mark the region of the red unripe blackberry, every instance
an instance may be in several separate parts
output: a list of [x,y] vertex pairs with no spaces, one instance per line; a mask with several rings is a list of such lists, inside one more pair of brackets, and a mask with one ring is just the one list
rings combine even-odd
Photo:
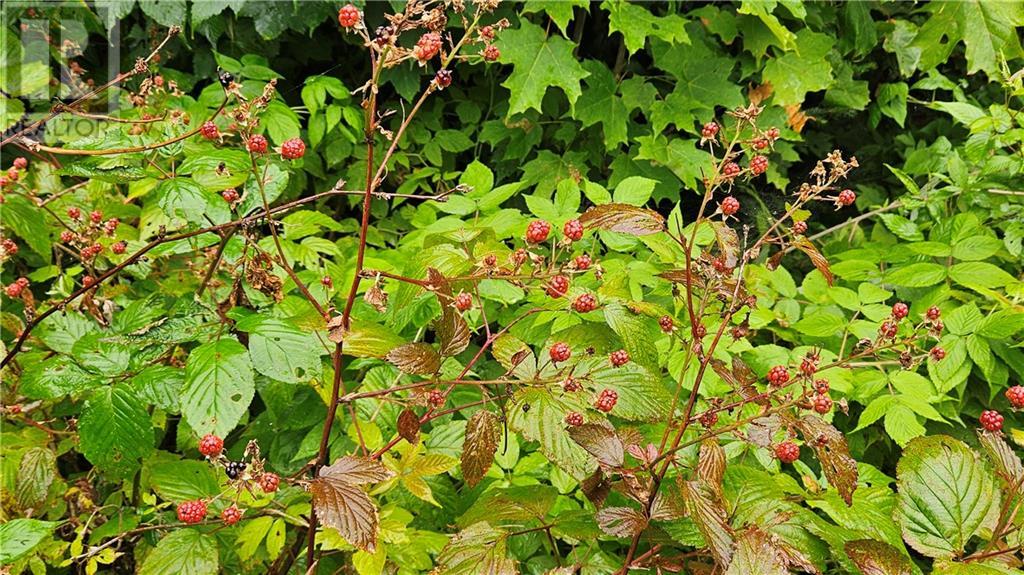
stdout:
[[524,264],[528,256],[526,250],[522,248],[518,248],[511,254],[511,258],[514,264],[518,267]]
[[701,134],[702,138],[707,139],[713,139],[718,134],[719,130],[719,126],[716,122],[711,122],[705,123],[701,130]]
[[813,386],[816,393],[821,394],[825,394],[829,393],[830,389],[830,382],[826,379],[819,379],[815,380]]
[[81,210],[77,207],[72,206],[67,209],[67,213],[70,218],[76,221],[80,219],[81,215]]
[[946,354],[945,350],[940,346],[935,346],[930,350],[929,354],[931,358],[935,361],[940,361],[945,358]]
[[239,194],[235,188],[229,188],[222,191],[221,195],[224,200],[229,203],[235,203],[239,198]]
[[566,222],[563,227],[563,233],[566,238],[573,241],[577,241],[581,239],[583,235],[584,229],[581,223],[578,219],[573,219]]
[[111,245],[111,249],[114,254],[121,255],[125,253],[126,249],[126,243],[122,240]]
[[780,387],[789,381],[790,375],[786,367],[778,365],[770,369],[767,375],[767,379],[770,384],[775,387]]
[[92,286],[95,282],[95,278],[90,275],[84,275],[81,281],[82,286],[87,288]]
[[12,167],[7,170],[7,176],[10,181],[15,182],[19,180],[20,176],[18,169],[14,167]]
[[202,124],[200,130],[200,134],[205,138],[209,140],[213,140],[218,138],[220,134],[217,125],[212,121],[208,120]]
[[321,278],[321,285],[328,289],[332,289],[333,287],[333,280],[330,276],[326,276],[326,275]]
[[987,410],[982,412],[979,420],[983,428],[992,432],[1000,431],[1002,427],[1004,419],[997,411],[991,410]]
[[574,259],[574,265],[577,270],[587,270],[592,265],[592,261],[589,255],[585,254],[581,254]]
[[630,357],[627,351],[623,349],[621,349],[611,353],[609,357],[611,364],[616,367],[619,367],[629,362]]
[[771,127],[766,131],[765,135],[771,140],[775,140],[779,138],[780,134],[780,130],[776,127]]
[[439,70],[435,75],[435,81],[438,87],[441,89],[447,88],[452,82],[453,76],[451,70]]
[[258,481],[261,489],[266,493],[272,493],[277,491],[281,480],[277,474],[269,472],[265,472],[259,476]]
[[817,358],[806,357],[801,360],[800,370],[803,374],[808,376],[812,376],[816,373],[817,369]]
[[483,265],[490,268],[496,266],[497,262],[497,257],[493,254],[488,254],[483,259]]
[[347,4],[340,9],[338,15],[338,20],[340,25],[345,28],[351,28],[357,25],[360,19],[360,12],[353,4]]
[[792,232],[796,235],[802,235],[806,232],[808,227],[806,221],[798,221],[793,224],[792,228]]
[[819,394],[814,397],[813,406],[814,411],[820,414],[826,414],[831,410],[833,403],[829,396],[824,394]]
[[24,288],[28,287],[30,285],[30,281],[25,277],[20,277],[16,280],[15,284],[16,283]]
[[240,521],[243,512],[235,505],[231,505],[223,510],[221,514],[221,520],[228,525],[233,525]]
[[783,463],[792,463],[798,459],[800,454],[800,447],[791,441],[785,441],[775,445],[774,450],[775,456]]
[[445,395],[441,390],[435,390],[430,391],[428,395],[428,401],[431,405],[435,407],[439,407],[444,405],[446,400]]
[[9,179],[8,178],[4,176],[0,176],[0,188],[5,188],[11,183]]
[[24,287],[17,283],[12,283],[5,287],[5,292],[8,297],[15,298],[20,297]]
[[284,159],[291,160],[298,159],[304,156],[306,147],[303,141],[299,138],[292,138],[285,141],[281,146],[281,154]]
[[69,230],[65,230],[61,232],[60,238],[63,243],[70,243],[74,241],[75,237],[75,233]]
[[526,239],[528,243],[539,243],[546,240],[551,230],[551,225],[547,221],[541,220],[534,220],[529,223],[526,233]]
[[492,62],[497,61],[500,57],[500,50],[493,44],[489,44],[484,50],[482,54],[485,61]]
[[674,321],[672,317],[668,315],[665,315],[659,318],[659,326],[663,332],[668,333],[672,333],[674,330]]
[[717,257],[712,260],[712,267],[719,273],[727,273],[730,269],[722,257]]
[[563,383],[563,390],[566,392],[573,392],[581,390],[582,386],[575,378],[571,377],[567,377]]
[[495,32],[493,26],[489,25],[481,27],[479,32],[481,37],[487,40],[493,40],[495,36]]
[[421,62],[425,62],[431,59],[438,54],[442,46],[442,41],[440,35],[435,32],[429,32],[422,35],[413,49],[413,54],[415,58]]
[[934,321],[939,319],[941,315],[941,310],[936,306],[930,306],[926,313],[927,320]]
[[895,322],[891,321],[885,321],[880,325],[879,333],[883,338],[892,339],[896,337],[898,330],[898,326]]
[[454,302],[455,307],[460,311],[465,311],[469,310],[472,306],[472,297],[469,293],[461,292],[456,295]]
[[1024,386],[1016,385],[1011,387],[1005,392],[1005,396],[1013,407],[1019,409],[1024,407]]
[[90,213],[90,219],[93,223],[97,224],[101,222],[103,218],[103,213],[99,210],[95,210]]
[[618,396],[617,392],[611,389],[603,389],[599,395],[595,403],[595,408],[606,413],[611,412],[617,402]]
[[848,206],[853,204],[856,200],[856,194],[852,190],[848,189],[843,189],[839,194],[837,199],[838,203],[844,206]]
[[935,335],[940,335],[944,329],[944,324],[941,320],[937,320],[932,323],[929,332]]
[[213,434],[207,434],[200,439],[199,446],[200,453],[208,457],[215,457],[221,453],[224,445],[223,439]]
[[753,148],[757,150],[762,150],[766,149],[769,145],[769,141],[764,138],[756,138],[752,143]]
[[909,307],[904,302],[898,302],[892,306],[892,314],[895,319],[900,320],[906,317],[909,313]]
[[257,154],[265,154],[268,148],[268,143],[265,137],[257,134],[250,137],[247,143],[247,148],[250,153]]
[[206,517],[207,511],[207,505],[204,500],[199,499],[192,501],[186,501],[179,504],[177,508],[177,516],[180,521],[190,524],[195,524],[200,522]]
[[7,406],[7,410],[10,414],[15,415],[21,414],[23,409],[21,404],[14,404]]
[[579,413],[575,412],[571,412],[566,415],[565,420],[566,424],[573,427],[582,425],[584,422],[584,417]]
[[574,310],[579,313],[586,313],[594,310],[597,306],[596,298],[591,293],[585,293],[576,297],[572,305]]
[[768,168],[769,162],[767,157],[758,155],[753,157],[750,161],[750,170],[755,176],[763,174]]
[[699,421],[702,426],[706,428],[710,428],[714,426],[717,422],[719,418],[718,412],[713,410],[708,410],[699,416]]
[[722,175],[726,178],[733,178],[739,174],[742,170],[738,164],[734,162],[729,162],[723,166],[722,171]]
[[569,279],[565,276],[559,275],[552,278],[549,283],[546,292],[550,297],[557,298],[562,296],[569,290]]
[[107,235],[113,235],[118,227],[120,223],[119,218],[111,218],[105,222],[104,226],[104,230]]
[[553,344],[549,351],[550,358],[554,363],[563,362],[569,359],[571,355],[571,348],[566,342],[558,342]]
[[28,164],[28,160],[23,157],[17,157],[13,162],[13,166],[18,169],[23,170],[27,168]]
[[6,237],[0,244],[0,248],[2,248],[4,255],[10,256],[16,254],[19,250],[18,245],[12,240]]
[[724,215],[729,216],[738,212],[740,208],[740,204],[738,200],[732,196],[726,196],[720,204],[719,208]]

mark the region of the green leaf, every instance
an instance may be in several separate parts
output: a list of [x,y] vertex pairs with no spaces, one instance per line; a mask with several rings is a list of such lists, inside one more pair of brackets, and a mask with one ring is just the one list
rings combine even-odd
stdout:
[[217,494],[220,489],[216,473],[211,465],[206,462],[191,460],[165,461],[149,466],[149,482],[154,490],[162,499],[176,503],[184,501],[211,497]]
[[907,446],[897,468],[898,505],[896,515],[908,544],[922,555],[935,558],[950,558],[960,555],[969,541],[981,528],[990,507],[999,503],[999,496],[994,478],[976,454],[962,442],[947,436],[939,435],[914,440]]
[[1020,56],[1021,48],[1015,27],[1024,24],[1024,6],[1014,2],[986,2],[982,0],[968,0],[963,2],[939,3],[927,6],[926,10],[932,14],[929,20],[922,26],[911,45],[922,52],[918,69],[927,71],[945,62],[952,51],[961,40],[966,44],[967,70],[970,75],[982,69],[992,78],[999,74],[999,55],[1011,59]]
[[887,434],[901,446],[905,446],[912,440],[925,434],[925,429],[912,409],[901,403],[895,403],[889,407],[885,414],[884,425]]
[[894,267],[893,271],[886,275],[885,282],[898,286],[909,287],[927,287],[941,282],[946,278],[947,268],[939,264],[923,262],[902,266]]
[[155,191],[158,204],[167,216],[176,222],[177,227],[189,225],[197,228],[208,224],[207,217],[215,223],[223,223],[229,219],[230,213],[227,204],[216,194],[189,178],[176,177],[164,180],[158,185]]
[[218,571],[219,558],[216,539],[209,536],[196,529],[178,529],[172,531],[158,543],[155,549],[146,556],[139,571],[139,575],[177,575],[186,573],[190,575],[215,575]]
[[511,90],[508,115],[511,116],[532,109],[540,111],[543,97],[549,87],[556,86],[562,89],[572,105],[582,93],[580,82],[589,75],[572,54],[574,44],[558,36],[548,36],[542,28],[522,19],[519,28],[506,30],[499,36],[498,44],[502,54],[502,61],[513,65],[514,70],[502,85]]
[[200,153],[188,156],[175,172],[180,175],[191,175],[193,180],[203,187],[213,191],[219,191],[229,188],[241,186],[251,175],[252,169],[250,157],[245,151],[233,149],[207,149]]
[[138,166],[105,166],[83,161],[63,166],[57,173],[61,175],[94,179],[106,182],[122,184],[142,179],[147,176],[145,170]]
[[983,260],[996,254],[1002,248],[1003,243],[995,237],[980,235],[973,235],[961,239],[954,244],[952,251],[953,257],[960,260],[972,261]]
[[9,565],[28,554],[45,539],[51,535],[59,522],[43,521],[34,519],[16,518],[0,524],[0,564]]
[[154,430],[148,413],[129,385],[118,384],[95,391],[85,405],[79,422],[80,450],[92,464],[123,478],[140,465],[140,460],[154,452]]
[[321,370],[320,354],[326,353],[322,344],[313,333],[302,331],[290,322],[255,314],[237,322],[236,328],[249,334],[249,354],[253,368],[259,373],[276,380],[293,383],[298,383],[308,381],[318,376]]
[[224,437],[235,427],[246,412],[253,397],[255,388],[253,370],[247,350],[233,337],[225,336],[196,348],[189,354],[181,400],[182,414],[191,427],[200,435],[211,433]]
[[779,46],[784,50],[789,51],[795,48],[799,51],[799,38],[785,27],[772,12],[778,3],[773,0],[768,1],[758,0],[743,0],[741,7],[736,11],[740,14],[746,14],[756,16],[771,32],[779,42]]
[[[526,388],[516,392],[509,412],[509,427],[528,440],[538,442],[541,450],[551,461],[578,480],[582,480],[596,468],[596,464],[583,448],[573,441],[566,430],[564,420],[569,411],[582,412],[586,410],[586,406],[579,394],[557,396],[548,390],[539,388]],[[530,405],[525,411],[523,405]]]
[[955,281],[965,286],[975,289],[979,287],[984,288],[1001,288],[1007,286],[1016,279],[998,266],[984,262],[966,262],[953,265],[948,274]]
[[30,248],[49,262],[51,255],[51,243],[50,236],[44,215],[44,211],[24,196],[12,194],[5,194],[4,201],[0,206],[0,218],[4,226],[23,239]]
[[689,140],[673,139],[669,141],[662,137],[652,136],[642,136],[635,139],[641,144],[636,160],[650,160],[654,163],[667,167],[684,185],[687,189],[696,191],[698,182],[702,180],[703,175],[713,169],[713,158],[705,151],[698,149],[696,140]]
[[634,312],[618,302],[609,302],[603,309],[605,319],[609,326],[622,340],[624,346],[630,356],[631,360],[648,369],[657,370],[658,366],[658,353],[654,343],[658,338],[659,330],[652,318]]
[[737,60],[714,51],[704,42],[695,43],[691,46],[653,40],[650,51],[656,66],[670,74],[676,81],[672,92],[652,108],[651,119],[656,135],[666,126],[673,124],[682,130],[692,131],[694,122],[703,123],[713,118],[716,106],[731,108],[743,105],[745,101],[739,87],[729,79]]
[[906,83],[901,82],[893,83],[881,84],[878,89],[876,100],[878,107],[882,114],[891,118],[901,127],[903,127],[907,112],[907,100],[909,93],[909,89]]
[[923,240],[924,236],[915,223],[902,216],[895,214],[880,214],[879,217],[890,231],[902,239],[910,241],[919,242]]
[[626,178],[619,182],[614,191],[613,198],[614,202],[629,204],[637,206],[642,206],[647,203],[658,181],[640,176],[632,176]]
[[34,508],[45,501],[49,489],[54,480],[56,469],[56,458],[52,450],[42,447],[37,447],[29,450],[22,456],[18,469],[15,490],[14,492],[19,505],[23,508]]
[[573,116],[586,128],[601,122],[604,135],[605,147],[610,150],[627,141],[627,127],[629,120],[629,110],[621,97],[617,95],[618,87],[612,73],[603,63],[592,60],[585,60],[582,65],[589,74],[584,80],[586,88],[572,107]]
[[799,332],[814,337],[826,337],[835,336],[842,333],[844,329],[849,323],[843,314],[830,312],[826,309],[820,309],[819,312],[806,316],[792,326]]
[[655,421],[666,415],[672,399],[672,395],[654,374],[633,361],[619,367],[612,367],[606,356],[585,358],[579,362],[576,369],[576,373],[588,373],[595,390],[611,389],[617,392],[618,398],[613,414],[619,418],[641,421]]
[[631,54],[643,49],[648,38],[656,37],[670,43],[690,44],[690,40],[685,28],[686,20],[677,14],[668,14],[664,16],[656,16],[649,11],[646,5],[640,5],[621,0],[607,0],[601,4],[601,8],[609,12],[608,18],[610,32],[617,32],[621,34],[627,51]]
[[579,7],[586,11],[590,4],[585,0],[527,0],[522,9],[522,13],[534,13],[542,11],[546,13],[557,26],[564,35],[568,24],[572,20],[574,7]]
[[[823,90],[829,87],[832,82],[832,68],[826,57],[832,48],[833,40],[827,35],[813,32],[808,29],[804,29],[797,33],[795,51],[787,53],[782,56],[768,61],[764,66],[763,75],[765,81],[771,82],[774,89],[774,102],[781,105],[803,103],[806,93]],[[744,3],[744,6],[751,5],[760,3]]]
[[437,557],[435,570],[431,571],[431,575],[476,575],[485,573],[489,575],[517,575],[518,571],[515,560],[508,557],[508,532],[492,527],[486,522],[478,522],[454,535]]

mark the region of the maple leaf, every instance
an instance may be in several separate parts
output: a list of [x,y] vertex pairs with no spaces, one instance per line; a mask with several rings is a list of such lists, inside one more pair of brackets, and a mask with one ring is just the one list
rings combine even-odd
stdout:
[[514,71],[503,84],[510,92],[508,116],[532,109],[540,111],[543,98],[548,88],[554,86],[561,88],[572,105],[582,93],[581,81],[589,75],[572,54],[574,44],[558,36],[548,37],[542,28],[523,20],[519,28],[504,31],[498,42],[502,54],[501,61],[513,65]]

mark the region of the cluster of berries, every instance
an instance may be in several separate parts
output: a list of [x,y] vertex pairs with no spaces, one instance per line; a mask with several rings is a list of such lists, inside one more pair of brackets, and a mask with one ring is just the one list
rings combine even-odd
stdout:
[[[120,220],[115,217],[104,220],[104,213],[98,209],[90,212],[87,219],[83,217],[81,209],[75,206],[70,206],[66,212],[72,223],[71,229],[62,230],[60,237],[62,242],[79,248],[79,256],[83,262],[90,262],[103,252],[105,248],[98,240],[103,236],[110,237],[114,236],[120,224]],[[110,245],[111,251],[118,255],[126,253],[127,242],[119,241]]]
[[[189,524],[195,524],[204,520],[208,512],[208,502],[203,499],[197,499],[180,503],[177,508],[177,516],[180,521]],[[210,459],[219,459],[223,456],[224,443],[223,439],[213,434],[206,434],[200,440],[198,446],[200,453]],[[262,472],[255,478],[255,482],[264,493],[275,493],[280,487],[280,476],[270,472]],[[224,472],[230,480],[238,480],[246,468],[246,463],[242,461],[227,461],[224,465]],[[233,504],[223,510],[219,518],[227,525],[233,525],[241,519],[243,511]]]

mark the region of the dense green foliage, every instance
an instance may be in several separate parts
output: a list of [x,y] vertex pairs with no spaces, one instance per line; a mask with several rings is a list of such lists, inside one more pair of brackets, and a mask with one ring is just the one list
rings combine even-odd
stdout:
[[[1024,418],[1024,242],[1023,4],[1016,2],[821,2],[643,3],[567,0],[356,3],[358,10],[319,0],[130,1],[5,6],[0,36],[2,334],[0,563],[12,573],[269,573],[448,574],[784,573],[989,575],[1021,572]],[[61,93],[38,55],[40,43],[63,73]],[[109,62],[126,74],[107,90]]]

